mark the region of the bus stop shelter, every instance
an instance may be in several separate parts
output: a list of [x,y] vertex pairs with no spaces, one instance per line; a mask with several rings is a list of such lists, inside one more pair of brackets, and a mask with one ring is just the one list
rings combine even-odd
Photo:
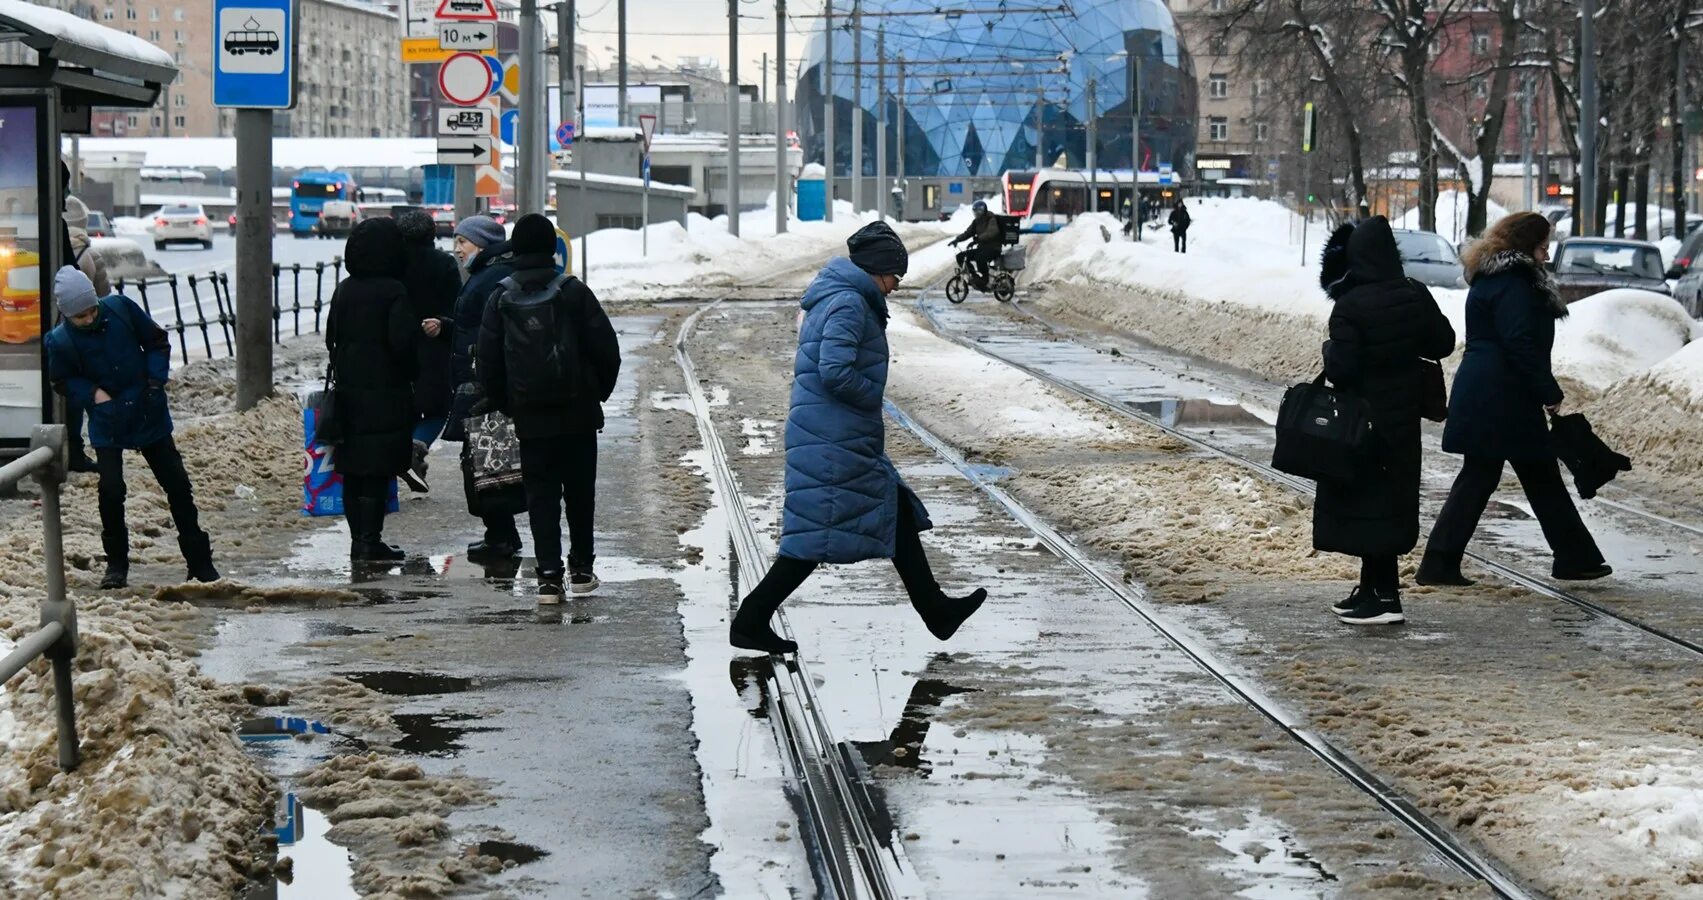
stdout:
[[0,0],[0,46],[12,47],[9,56],[22,62],[0,66],[0,454],[16,453],[28,445],[33,426],[58,419],[47,383],[42,337],[55,321],[51,292],[52,274],[67,260],[61,212],[64,203],[59,152],[62,134],[90,132],[94,107],[153,107],[163,87],[178,74],[171,55],[144,40],[64,12],[20,0]]

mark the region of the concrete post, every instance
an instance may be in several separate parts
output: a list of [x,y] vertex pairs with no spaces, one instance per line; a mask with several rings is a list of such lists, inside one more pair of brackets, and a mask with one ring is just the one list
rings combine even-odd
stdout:
[[822,66],[822,95],[824,99],[824,137],[825,145],[823,162],[826,172],[824,221],[831,224],[834,220],[835,181],[837,174],[837,162],[835,156],[835,129],[836,117],[834,63],[834,46],[835,42],[833,8],[833,0],[824,0],[824,34],[825,38],[824,59]]
[[876,107],[876,176],[875,203],[879,221],[885,221],[887,214],[888,196],[886,153],[887,123],[887,101],[885,87],[885,26],[883,22],[878,29],[875,91]]
[[1097,157],[1097,119],[1096,80],[1090,77],[1086,83],[1085,109],[1086,139],[1086,149],[1085,160],[1090,176],[1090,196],[1089,211],[1098,212]]
[[236,351],[237,409],[250,409],[273,393],[272,294],[273,235],[272,210],[272,111],[267,109],[237,109],[236,114],[237,175],[236,318]]
[[853,61],[851,76],[852,119],[851,124],[851,161],[850,182],[851,196],[854,212],[861,212],[864,207],[862,201],[863,141],[862,74],[863,67],[862,40],[862,0],[854,0],[852,13]]
[[547,109],[547,101],[541,89],[543,60],[541,41],[541,24],[536,0],[521,0],[519,23],[521,72],[520,99],[515,133],[516,149],[515,195],[516,205],[521,213],[541,212],[544,205],[544,156],[546,149],[543,123]]
[[1596,0],[1581,0],[1581,35],[1578,60],[1580,92],[1580,155],[1579,190],[1576,199],[1575,236],[1596,236],[1600,225],[1596,220],[1598,165],[1597,135],[1598,131],[1598,95],[1595,28]]
[[786,36],[788,24],[786,0],[776,0],[776,68],[774,78],[773,103],[776,144],[776,171],[775,184],[776,234],[786,233],[790,193],[790,176],[787,170],[787,95],[785,86],[786,80]]
[[618,36],[617,45],[618,117],[617,126],[628,126],[628,79],[627,20],[627,0],[617,0]]
[[739,0],[728,0],[729,42],[728,85],[727,174],[728,230],[731,235],[739,236],[740,186],[739,156],[740,142],[739,112],[740,96],[738,78],[738,37],[739,31],[738,10]]

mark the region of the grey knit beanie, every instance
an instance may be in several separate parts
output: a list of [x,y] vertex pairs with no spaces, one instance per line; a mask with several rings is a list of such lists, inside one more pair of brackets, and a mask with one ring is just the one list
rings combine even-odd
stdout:
[[88,277],[74,266],[64,266],[57,272],[53,286],[53,298],[62,317],[68,318],[84,313],[96,306],[99,299],[94,286]]
[[463,219],[456,227],[454,232],[455,236],[464,238],[482,248],[505,240],[507,236],[503,226],[492,218],[484,215],[474,215]]

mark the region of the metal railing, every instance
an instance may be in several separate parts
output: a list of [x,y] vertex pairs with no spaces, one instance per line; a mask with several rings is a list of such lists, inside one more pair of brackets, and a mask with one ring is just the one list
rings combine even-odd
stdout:
[[0,490],[9,490],[25,477],[33,476],[41,488],[43,549],[46,577],[46,595],[41,606],[41,627],[18,642],[13,650],[0,663],[0,685],[10,680],[39,656],[46,656],[52,664],[57,712],[59,765],[62,771],[71,771],[78,765],[80,756],[75,721],[72,670],[77,641],[76,609],[67,596],[62,534],[61,487],[67,477],[66,438],[64,425],[44,425],[35,427],[29,452],[0,468]]
[[[192,333],[198,332],[205,359],[234,355],[235,302],[229,273],[214,272],[203,275],[170,275],[135,280],[117,279],[113,290],[136,301],[165,330],[176,335],[182,362],[189,363]],[[281,342],[286,334],[285,318],[290,319],[289,336],[301,336],[305,325],[311,333],[320,333],[326,307],[343,276],[343,260],[339,256],[328,263],[277,265],[272,266],[272,314],[275,342]]]

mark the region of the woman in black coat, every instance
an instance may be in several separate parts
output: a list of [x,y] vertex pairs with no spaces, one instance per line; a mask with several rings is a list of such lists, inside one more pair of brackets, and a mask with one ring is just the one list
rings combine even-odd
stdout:
[[1423,375],[1421,360],[1438,360],[1452,353],[1455,343],[1454,330],[1424,286],[1405,277],[1390,225],[1382,216],[1338,228],[1327,244],[1322,262],[1321,283],[1334,302],[1324,354],[1324,373],[1334,385],[1365,400],[1372,428],[1372,445],[1358,477],[1349,482],[1320,482],[1314,509],[1314,545],[1317,550],[1357,556],[1362,560],[1360,581],[1347,598],[1332,606],[1340,620],[1350,624],[1402,623],[1397,559],[1417,544],[1421,463],[1420,427]]
[[334,372],[333,390],[344,440],[334,448],[334,470],[342,477],[345,512],[351,530],[351,560],[401,560],[402,550],[381,542],[390,481],[410,467],[412,431],[418,418],[414,411],[414,379],[420,322],[413,314],[402,278],[406,262],[405,243],[395,220],[387,217],[364,220],[353,229],[346,246],[348,277],[338,285],[331,304],[326,339]]
[[1463,256],[1470,286],[1466,304],[1466,349],[1454,383],[1443,441],[1444,451],[1465,455],[1464,464],[1432,531],[1417,577],[1421,584],[1470,586],[1460,569],[1466,548],[1507,463],[1511,463],[1554,555],[1552,573],[1557,579],[1582,580],[1605,577],[1612,572],[1572,503],[1562,479],[1544,414],[1557,412],[1564,396],[1550,366],[1556,321],[1568,315],[1546,268],[1551,227],[1545,216],[1518,212],[1499,220]]
[[416,343],[417,371],[414,382],[414,405],[418,418],[414,428],[410,486],[417,490],[425,490],[426,454],[442,432],[450,405],[453,386],[450,373],[451,331],[442,327],[442,321],[451,316],[461,284],[459,268],[454,258],[435,245],[436,227],[431,215],[421,210],[409,210],[396,220],[405,241],[406,265],[404,283],[419,336]]

